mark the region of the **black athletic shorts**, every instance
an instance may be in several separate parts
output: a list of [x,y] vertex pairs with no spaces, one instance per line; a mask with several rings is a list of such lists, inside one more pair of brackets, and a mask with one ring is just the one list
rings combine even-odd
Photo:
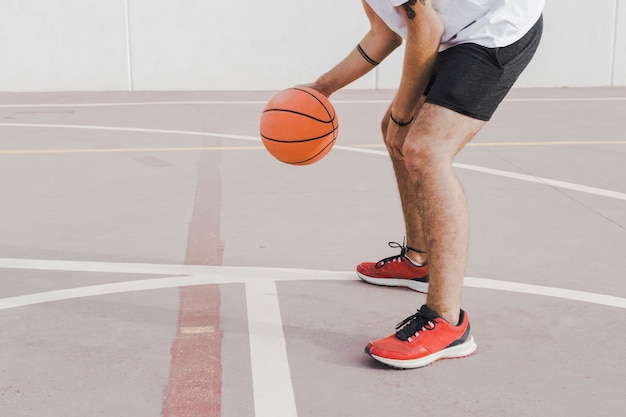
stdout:
[[488,121],[522,72],[533,57],[541,39],[543,24],[541,17],[527,34],[518,41],[506,47],[490,48],[471,43],[465,43],[454,46],[439,53],[435,65],[432,77],[425,91],[426,102],[436,104],[477,119]]

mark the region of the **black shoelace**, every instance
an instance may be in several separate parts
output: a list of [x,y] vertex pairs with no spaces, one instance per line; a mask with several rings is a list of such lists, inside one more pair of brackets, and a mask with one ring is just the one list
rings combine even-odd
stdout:
[[385,264],[391,262],[396,262],[407,256],[406,255],[406,252],[409,250],[419,253],[425,253],[425,252],[409,247],[404,244],[405,243],[401,244],[397,242],[389,242],[388,245],[393,248],[398,248],[402,251],[399,255],[395,255],[381,260],[376,263],[375,267],[378,268],[382,267]]
[[436,315],[425,315],[422,311],[418,310],[414,315],[408,317],[396,325],[396,337],[401,340],[406,341],[413,337],[421,330],[431,330],[435,328],[435,323]]

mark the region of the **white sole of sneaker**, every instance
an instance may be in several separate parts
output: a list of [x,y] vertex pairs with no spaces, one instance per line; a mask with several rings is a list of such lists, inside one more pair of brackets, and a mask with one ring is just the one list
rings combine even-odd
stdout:
[[429,285],[428,282],[423,282],[414,280],[406,279],[377,278],[375,278],[363,275],[357,272],[358,277],[362,280],[368,283],[380,286],[399,287],[406,287],[419,292],[423,293],[427,293]]
[[422,358],[411,360],[399,360],[386,358],[375,355],[368,352],[371,357],[384,364],[399,369],[411,369],[423,367],[429,365],[438,360],[445,359],[459,358],[468,356],[475,352],[477,346],[472,336],[471,336],[465,343],[445,349]]

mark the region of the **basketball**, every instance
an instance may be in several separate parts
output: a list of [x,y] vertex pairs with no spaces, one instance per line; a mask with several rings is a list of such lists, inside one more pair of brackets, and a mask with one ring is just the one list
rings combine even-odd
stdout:
[[334,108],[326,96],[316,90],[305,87],[293,87],[279,92],[269,100],[262,113],[260,123],[260,134],[264,145],[268,152],[281,162],[294,165],[306,165],[319,161],[330,151],[334,144],[338,134],[338,122]]

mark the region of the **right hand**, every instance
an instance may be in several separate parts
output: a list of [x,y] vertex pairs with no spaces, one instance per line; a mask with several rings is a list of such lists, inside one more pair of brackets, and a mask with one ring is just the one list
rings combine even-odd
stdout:
[[326,92],[326,91],[317,84],[317,82],[310,82],[312,83],[302,84],[297,85],[294,87],[298,87],[309,88],[315,90],[319,92],[328,98],[329,97],[331,93]]
[[396,159],[404,159],[403,152],[403,147],[408,133],[411,126],[410,124],[405,126],[399,126],[391,120],[391,108],[389,108],[386,113],[382,123],[384,133],[385,131],[384,140],[390,156]]

